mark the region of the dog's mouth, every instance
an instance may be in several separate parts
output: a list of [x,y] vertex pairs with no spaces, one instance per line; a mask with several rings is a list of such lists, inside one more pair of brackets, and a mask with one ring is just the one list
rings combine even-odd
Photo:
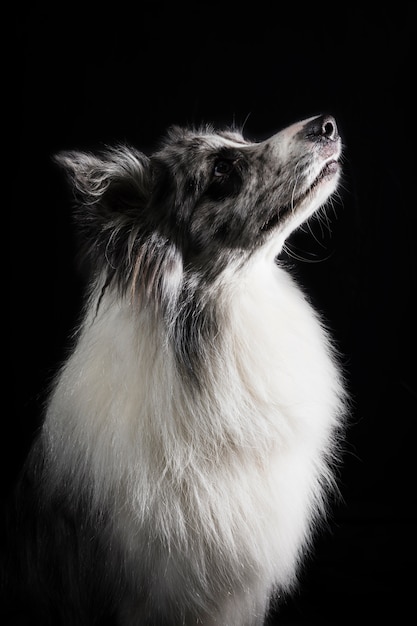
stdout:
[[261,230],[264,232],[271,230],[289,214],[294,213],[303,202],[312,195],[317,188],[324,182],[330,179],[338,173],[340,167],[338,160],[332,159],[325,164],[318,175],[308,187],[306,190],[293,197],[290,203],[282,206],[262,225]]

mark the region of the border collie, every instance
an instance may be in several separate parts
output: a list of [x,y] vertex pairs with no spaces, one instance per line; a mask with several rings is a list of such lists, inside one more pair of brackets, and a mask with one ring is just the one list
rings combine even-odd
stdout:
[[235,130],[171,128],[157,151],[149,157],[125,144],[97,154],[66,152],[56,158],[69,175],[75,195],[77,220],[90,277],[85,312],[68,359],[60,369],[50,393],[44,423],[28,459],[21,486],[18,527],[27,587],[26,594],[46,624],[84,625],[104,623],[105,616],[122,626],[253,626],[263,624],[271,599],[293,590],[299,569],[332,492],[346,405],[344,385],[330,337],[306,297],[277,258],[288,236],[322,207],[336,189],[340,173],[341,142],[334,118],[323,114],[295,124],[259,143],[248,142]]

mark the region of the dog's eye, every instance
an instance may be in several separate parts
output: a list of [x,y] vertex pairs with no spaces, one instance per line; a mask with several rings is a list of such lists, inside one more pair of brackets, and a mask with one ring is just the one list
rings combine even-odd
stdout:
[[219,159],[215,162],[213,172],[214,176],[219,177],[224,176],[230,173],[233,167],[233,161],[225,159]]

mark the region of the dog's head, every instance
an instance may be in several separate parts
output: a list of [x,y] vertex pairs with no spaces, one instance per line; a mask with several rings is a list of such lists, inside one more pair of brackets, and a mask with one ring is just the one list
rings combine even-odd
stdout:
[[340,140],[335,120],[331,116],[322,115],[297,123],[260,143],[247,142],[239,133],[232,131],[216,132],[210,128],[195,130],[172,128],[158,151],[150,157],[124,145],[98,155],[70,152],[59,155],[57,159],[70,173],[78,201],[80,221],[85,235],[86,251],[95,261],[126,280],[145,271],[155,274],[156,258],[168,260],[170,265],[180,262],[183,269],[195,270],[208,275],[218,274],[232,256],[244,260],[266,244],[274,255],[278,254],[287,236],[319,208],[336,188],[339,175]]
[[162,206],[162,215],[169,216],[173,231],[177,230],[183,237],[182,248],[192,256],[222,255],[222,249],[248,251],[256,249],[273,236],[282,244],[290,232],[309,217],[329,196],[337,185],[341,144],[335,120],[329,116],[320,116],[292,126],[260,143],[248,143],[239,133],[202,131],[197,133],[179,129],[172,130],[164,146],[152,159],[155,170],[155,206]]

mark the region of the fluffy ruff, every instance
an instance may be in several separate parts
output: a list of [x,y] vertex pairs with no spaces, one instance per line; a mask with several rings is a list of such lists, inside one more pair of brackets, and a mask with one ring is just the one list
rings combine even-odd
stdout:
[[34,564],[28,583],[34,597],[42,597],[42,615],[53,615],[54,624],[95,624],[106,614],[122,625],[253,626],[262,624],[273,596],[291,591],[296,582],[297,572],[334,486],[333,472],[345,409],[345,392],[328,333],[300,289],[276,259],[288,235],[322,206],[337,186],[341,142],[333,118],[322,116],[293,125],[262,143],[249,143],[238,132],[172,129],[160,149],[150,157],[123,145],[99,155],[68,152],[57,157],[70,176],[76,196],[76,213],[91,278],[85,313],[70,355],[58,375],[50,395],[43,427],[26,466],[23,493],[35,492]]

